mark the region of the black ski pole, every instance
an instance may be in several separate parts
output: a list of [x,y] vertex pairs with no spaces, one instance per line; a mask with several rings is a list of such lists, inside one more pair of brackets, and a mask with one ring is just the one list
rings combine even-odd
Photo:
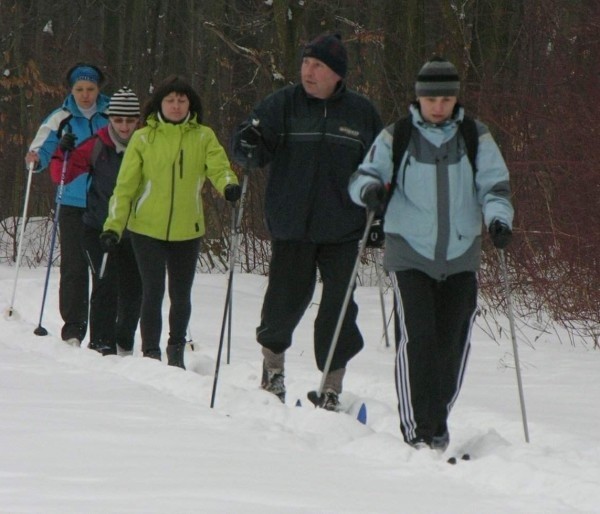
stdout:
[[[21,228],[18,239],[18,245],[16,265],[16,269],[10,306],[9,307],[6,313],[7,319],[11,319],[15,314],[14,305],[22,255],[22,247],[26,226],[28,206],[33,173],[34,163],[30,162],[28,169],[28,177],[24,202],[23,214],[21,221]],[[15,235],[17,234],[18,230],[16,230]],[[18,221],[16,225],[18,227]]]
[[515,364],[515,368],[517,380],[521,410],[525,441],[529,444],[529,435],[523,388],[516,335],[513,310],[505,256],[503,249],[498,250],[504,285],[507,304],[507,311],[509,322],[513,349]]
[[226,294],[226,298],[221,329],[215,368],[210,407],[214,407],[219,372],[226,325],[229,327],[229,335],[231,334],[232,294],[232,289],[237,249],[243,211],[243,207],[247,189],[248,173],[248,169],[245,169],[242,184],[242,190],[239,202],[239,209],[237,209],[237,218],[233,213],[233,219],[235,223],[233,227],[232,240],[232,245],[230,257],[230,265],[228,283]]
[[189,344],[191,350],[194,351],[195,351],[195,346],[193,340],[192,334],[189,325],[188,325],[186,333],[186,343]]
[[348,286],[346,293],[337,322],[330,346],[329,351],[323,371],[321,382],[314,398],[310,392],[308,398],[317,405],[321,398],[327,376],[337,344],[349,302],[353,292],[360,265],[361,258],[364,252],[369,234],[375,215],[374,211],[369,210],[365,230],[359,244],[358,254],[350,277]]
[[[385,343],[386,348],[390,347],[388,328],[386,320],[385,298],[384,293],[383,284],[383,280],[384,275],[383,270],[383,263],[376,259],[377,275],[378,282],[379,286],[379,293],[383,324]],[[382,256],[384,250],[380,249],[376,251],[376,255]]]
[[[236,251],[239,243],[237,225],[238,214],[240,209],[239,210],[237,205],[232,214],[230,234],[230,238],[232,242],[232,249],[230,253],[230,259],[229,268],[230,276],[229,281],[233,282],[234,275],[235,261],[237,251]],[[227,323],[227,354],[226,363],[230,365],[231,349],[232,318],[233,309],[232,308],[233,300],[231,291],[233,290],[233,286],[232,286],[229,297],[225,300],[228,302]]]
[[108,252],[104,252],[103,255],[99,272],[99,276],[98,274],[100,280],[103,279],[105,273],[107,262],[108,256]]
[[58,225],[59,216],[62,197],[69,153],[70,152],[66,151],[64,157],[57,197],[55,213],[53,223],[53,227],[49,253],[48,263],[40,312],[38,325],[34,330],[34,334],[40,336],[45,336],[49,333],[42,325],[43,316],[49,280],[49,277],[52,265],[56,236]]

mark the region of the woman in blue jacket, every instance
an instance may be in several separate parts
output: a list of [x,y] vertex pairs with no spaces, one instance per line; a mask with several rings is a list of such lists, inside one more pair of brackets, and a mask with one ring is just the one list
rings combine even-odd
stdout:
[[480,267],[482,223],[487,226],[495,247],[502,249],[510,242],[513,210],[510,200],[509,173],[499,149],[486,126],[477,121],[478,144],[474,170],[470,162],[464,137],[459,129],[465,115],[457,100],[460,84],[456,67],[444,59],[434,58],[420,69],[416,84],[417,101],[410,107],[412,126],[409,144],[401,159],[395,183],[390,185],[393,174],[393,125],[381,131],[350,183],[349,190],[353,202],[383,212],[390,191],[384,225],[386,240],[384,265],[390,276],[395,293],[396,361],[396,383],[401,429],[405,442],[418,449],[426,447],[444,451],[449,443],[448,416],[460,390],[469,351],[471,329],[475,317],[478,287],[476,273]]
[[[61,254],[60,271],[59,308],[64,323],[61,332],[62,339],[71,345],[79,346],[87,333],[88,316],[89,280],[88,267],[81,244],[84,226],[82,220],[86,205],[87,172],[63,187],[60,199],[59,230]],[[71,91],[64,101],[62,106],[52,112],[41,124],[25,158],[26,166],[34,165],[35,171],[40,172],[47,168],[62,136],[69,132],[79,144],[108,124],[107,110],[109,101],[108,97],[100,93],[100,87],[104,80],[104,75],[96,66],[79,62],[67,72],[66,80]]]

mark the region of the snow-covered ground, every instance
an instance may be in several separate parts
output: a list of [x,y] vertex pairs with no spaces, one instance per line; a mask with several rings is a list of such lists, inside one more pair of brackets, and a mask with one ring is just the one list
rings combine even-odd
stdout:
[[[57,297],[58,270],[52,270],[43,323],[50,335],[43,337],[32,334],[39,320],[45,269],[21,269],[12,318],[0,317],[0,513],[165,513],[288,514],[311,513],[510,514],[600,513],[600,354],[581,343],[560,342],[555,334],[543,334],[530,344],[539,334],[520,324],[520,353],[531,443],[525,443],[510,338],[493,340],[479,328],[474,331],[471,358],[463,389],[450,420],[452,442],[446,457],[409,448],[400,439],[393,378],[393,350],[384,346],[378,288],[360,287],[357,292],[365,349],[350,363],[345,383],[344,402],[368,405],[367,426],[359,424],[352,416],[321,411],[307,405],[306,391],[317,388],[321,379],[313,360],[311,332],[316,308],[311,306],[297,331],[294,345],[287,355],[288,404],[284,406],[258,387],[262,359],[254,336],[266,283],[266,277],[235,274],[230,364],[224,350],[214,410],[210,403],[227,280],[227,275],[197,275],[193,293],[191,333],[196,349],[186,351],[187,372],[140,356],[138,339],[134,357],[103,357],[85,347],[74,349],[61,342]],[[0,305],[5,312],[10,304],[15,269],[5,264],[0,265]],[[470,451],[473,460],[452,466],[446,463],[447,455]],[[298,398],[305,407],[293,407]]]

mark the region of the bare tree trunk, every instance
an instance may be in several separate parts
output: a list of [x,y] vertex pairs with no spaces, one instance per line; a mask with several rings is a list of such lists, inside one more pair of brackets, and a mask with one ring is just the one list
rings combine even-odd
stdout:
[[272,52],[272,58],[271,69],[273,80],[273,88],[276,89],[287,83],[293,82],[298,72],[299,33],[301,28],[305,10],[300,2],[289,0],[273,0],[273,14],[276,30],[276,42],[280,52]]

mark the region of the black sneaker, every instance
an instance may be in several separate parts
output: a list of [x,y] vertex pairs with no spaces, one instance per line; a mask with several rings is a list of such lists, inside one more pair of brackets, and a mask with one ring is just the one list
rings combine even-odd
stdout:
[[264,390],[273,394],[279,398],[282,403],[285,403],[285,398],[286,392],[284,380],[284,374],[283,369],[267,369],[263,360],[263,370],[261,382],[261,386]]
[[67,344],[74,347],[80,347],[81,345],[81,340],[75,337],[73,337],[65,340],[63,341]]
[[417,437],[407,442],[407,444],[416,450],[420,450],[428,448],[431,448],[431,442],[427,439],[423,437]]
[[432,449],[441,452],[445,451],[449,445],[450,437],[448,431],[443,434],[438,436],[433,436],[430,445]]
[[340,407],[339,397],[338,393],[332,390],[326,390],[321,396],[320,402],[318,406],[324,410],[333,411],[338,411]]
[[169,344],[166,349],[167,353],[168,361],[168,365],[178,367],[185,370],[184,359],[184,355],[185,347],[186,343],[182,343],[178,344]]
[[96,351],[104,356],[109,355],[115,355],[117,352],[115,346],[105,342],[101,341],[92,341],[88,344],[88,348]]

